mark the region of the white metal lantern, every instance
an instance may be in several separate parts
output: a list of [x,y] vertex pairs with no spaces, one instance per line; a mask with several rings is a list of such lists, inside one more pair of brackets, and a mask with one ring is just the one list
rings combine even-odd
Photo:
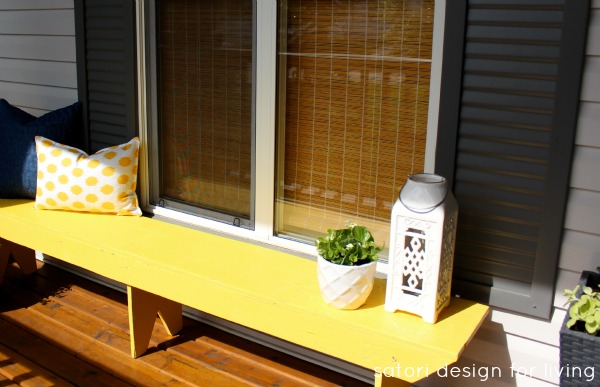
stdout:
[[391,312],[398,310],[405,311],[419,315],[427,322],[435,323],[441,311],[450,304],[452,274],[458,207],[456,200],[449,189],[447,181],[444,177],[433,174],[417,174],[409,176],[392,210],[390,241],[390,263],[386,291],[385,310]]

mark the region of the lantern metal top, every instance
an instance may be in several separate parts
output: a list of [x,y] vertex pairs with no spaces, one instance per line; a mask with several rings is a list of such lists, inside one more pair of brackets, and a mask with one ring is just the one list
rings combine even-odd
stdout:
[[448,192],[448,183],[445,177],[434,174],[423,173],[419,174],[414,174],[410,175],[399,193],[399,199],[405,207],[412,211],[420,213],[430,212],[443,202]]

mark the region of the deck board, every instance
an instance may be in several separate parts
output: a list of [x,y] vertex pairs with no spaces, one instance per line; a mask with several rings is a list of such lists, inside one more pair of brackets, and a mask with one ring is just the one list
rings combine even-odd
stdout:
[[0,286],[0,385],[47,386],[123,386],[128,385],[161,386],[193,385],[200,386],[367,386],[361,382],[310,363],[298,359],[190,319],[185,319],[184,328],[180,335],[173,338],[167,334],[162,324],[156,324],[150,349],[147,354],[137,359],[131,359],[130,354],[126,295],[41,262],[40,269],[35,275],[24,276],[13,266],[9,267],[5,280]]

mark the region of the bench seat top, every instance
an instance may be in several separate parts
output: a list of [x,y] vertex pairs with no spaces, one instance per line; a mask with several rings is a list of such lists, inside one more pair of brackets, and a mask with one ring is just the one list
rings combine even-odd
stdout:
[[317,282],[316,262],[278,250],[146,217],[133,217],[56,211],[34,210],[30,200],[0,199],[0,237],[41,252],[125,284],[239,324],[369,369],[405,374],[395,376],[410,382],[418,380],[456,361],[488,313],[488,307],[468,300],[453,298],[449,307],[444,310],[436,324],[425,323],[419,316],[401,312],[384,312],[385,280],[377,279],[373,291],[365,305],[354,311],[337,310],[322,302]]

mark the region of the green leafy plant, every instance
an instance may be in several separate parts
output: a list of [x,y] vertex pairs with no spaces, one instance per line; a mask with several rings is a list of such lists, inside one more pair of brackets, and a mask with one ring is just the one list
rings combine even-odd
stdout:
[[566,326],[571,329],[575,329],[583,326],[586,332],[591,335],[597,335],[600,331],[600,292],[593,289],[587,285],[583,287],[581,296],[577,297],[580,286],[578,284],[573,290],[565,289],[565,295],[569,297],[565,305],[565,306],[571,304],[569,311],[569,315],[570,319],[567,321]]
[[346,228],[340,229],[328,229],[328,234],[325,236],[317,237],[315,241],[316,248],[319,254],[325,259],[336,264],[353,266],[365,264],[378,260],[377,254],[384,249],[376,246],[372,235],[366,227],[349,223]]

